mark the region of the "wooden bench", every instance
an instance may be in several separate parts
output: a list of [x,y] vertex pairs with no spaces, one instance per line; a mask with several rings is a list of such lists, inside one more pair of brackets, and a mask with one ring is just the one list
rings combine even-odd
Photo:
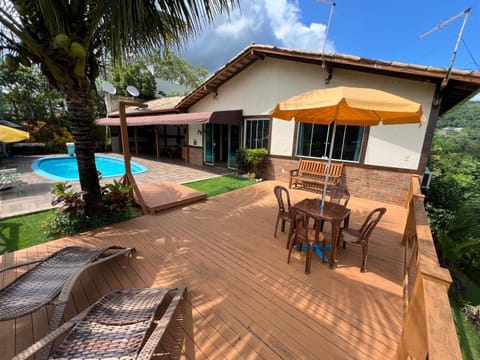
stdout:
[[[300,184],[304,187],[317,188],[321,185],[323,186],[325,183],[327,168],[327,161],[323,161],[304,159],[300,159],[297,169],[290,170],[289,188],[292,188],[292,184],[296,186]],[[327,185],[334,186],[340,184],[343,168],[343,163],[335,163],[331,162],[329,179]]]

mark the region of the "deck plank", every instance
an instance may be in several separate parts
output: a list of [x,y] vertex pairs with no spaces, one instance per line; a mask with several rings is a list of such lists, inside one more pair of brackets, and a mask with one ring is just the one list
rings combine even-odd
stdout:
[[157,212],[179,206],[190,204],[207,198],[207,194],[170,181],[163,181],[158,183],[149,183],[139,184],[138,186],[143,198],[149,214],[154,214]]
[[[76,285],[66,315],[70,317],[102,295],[118,287],[167,287],[184,286],[188,288],[182,309],[159,350],[178,359],[282,359],[290,358],[381,359],[393,357],[402,327],[402,252],[401,241],[406,212],[402,207],[352,197],[350,204],[352,211],[351,226],[358,226],[370,209],[384,205],[389,209],[374,233],[369,251],[368,272],[359,273],[360,249],[353,246],[339,250],[336,269],[332,270],[317,257],[313,257],[311,275],[304,275],[305,254],[294,252],[291,263],[287,265],[286,234],[280,232],[275,240],[273,234],[277,205],[273,193],[274,182],[268,181],[190,205],[136,218],[128,221],[5,255],[0,260],[2,265],[27,257],[43,256],[67,245],[99,246],[118,245],[135,247],[137,251],[133,259],[122,257],[88,270]],[[0,323],[0,348],[10,355],[24,346],[47,327],[37,323],[46,321],[45,310],[42,315],[36,314],[16,328],[11,322]],[[317,195],[293,188],[291,192],[292,202]],[[17,347],[7,344],[18,342],[20,337],[24,337]],[[329,225],[324,230],[329,237]]]

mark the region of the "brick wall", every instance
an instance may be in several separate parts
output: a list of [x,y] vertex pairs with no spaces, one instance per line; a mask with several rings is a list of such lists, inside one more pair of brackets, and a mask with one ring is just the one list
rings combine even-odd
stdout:
[[189,146],[189,163],[195,165],[203,165],[203,148],[199,147],[195,147]]
[[[402,205],[406,197],[411,176],[416,172],[404,172],[370,169],[353,166],[349,166],[348,163],[344,163],[344,174],[342,181],[352,195],[373,200]],[[289,179],[289,170],[297,168],[298,160],[275,158],[268,158],[267,165],[264,176],[265,179],[282,181],[288,183]]]

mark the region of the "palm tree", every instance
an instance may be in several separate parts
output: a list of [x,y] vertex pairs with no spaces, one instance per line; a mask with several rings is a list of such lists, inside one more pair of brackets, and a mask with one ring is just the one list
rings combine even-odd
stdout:
[[0,49],[10,67],[14,69],[21,65],[38,64],[42,72],[53,86],[64,94],[70,118],[71,129],[75,142],[75,148],[79,170],[81,188],[85,193],[87,215],[94,216],[100,213],[102,206],[100,187],[95,164],[94,151],[91,134],[93,122],[91,92],[95,90],[95,80],[106,59],[115,64],[120,62],[130,54],[151,55],[160,48],[181,44],[183,40],[199,31],[202,26],[238,4],[238,0],[168,0],[0,0]]

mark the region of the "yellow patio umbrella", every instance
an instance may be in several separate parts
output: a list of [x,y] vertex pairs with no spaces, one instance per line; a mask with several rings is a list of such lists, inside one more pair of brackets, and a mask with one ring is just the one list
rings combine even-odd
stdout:
[[393,94],[375,89],[366,88],[342,87],[319,89],[305,92],[278,103],[271,113],[272,117],[287,120],[294,119],[298,122],[318,124],[329,124],[334,122],[338,125],[373,126],[380,123],[389,124],[421,123],[423,116],[422,108],[420,104]]
[[329,151],[326,180],[323,191],[322,208],[324,204],[332,157],[335,134],[337,125],[374,126],[382,123],[386,125],[393,124],[420,124],[424,119],[423,111],[421,105],[405,98],[386,92],[374,89],[366,88],[346,87],[339,87],[311,90],[292,97],[277,104],[271,113],[272,117],[285,120],[294,120],[298,122],[329,125],[333,122],[332,140]]
[[0,142],[4,142],[8,143],[21,141],[29,138],[29,133],[24,131],[12,128],[7,126],[1,125],[0,126]]

